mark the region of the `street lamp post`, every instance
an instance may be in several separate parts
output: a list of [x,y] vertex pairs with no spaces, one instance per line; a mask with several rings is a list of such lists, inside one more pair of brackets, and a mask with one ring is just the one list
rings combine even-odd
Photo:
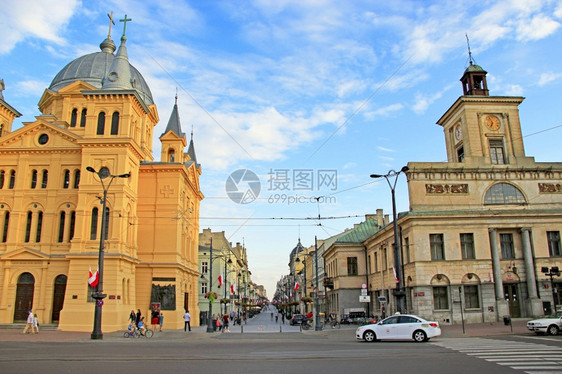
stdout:
[[554,312],[556,313],[556,310],[557,304],[561,301],[557,300],[557,291],[554,286],[553,277],[554,276],[560,276],[560,270],[558,266],[554,266],[549,269],[548,267],[541,267],[541,272],[543,273],[550,278],[550,283],[551,289],[552,291]]
[[[397,283],[394,295],[397,301],[397,306],[398,312],[403,313],[405,310],[405,301],[404,303],[405,294],[403,278],[402,259],[401,252],[399,249],[398,240],[397,217],[395,195],[395,189],[399,175],[408,171],[410,169],[405,165],[400,171],[390,170],[386,175],[373,174],[369,176],[372,178],[385,178],[389,186],[391,191],[393,215],[393,220],[394,242],[393,244],[394,260],[396,272]],[[395,177],[392,184],[388,177]]]
[[318,268],[318,253],[317,238],[315,235],[315,270],[316,284],[315,305],[315,322],[316,320],[315,327],[315,331],[320,331],[323,329],[322,328],[319,322],[319,289]]
[[[103,167],[98,171],[89,165],[86,170],[98,175],[103,190],[102,207],[102,214],[98,262],[98,270],[99,280],[95,292],[91,295],[96,301],[95,306],[94,323],[93,330],[91,334],[91,339],[103,339],[103,334],[101,330],[103,299],[107,296],[103,292],[103,281],[104,259],[105,238],[107,234],[106,229],[107,221],[108,217],[106,217],[107,193],[112,183],[115,178],[130,178],[130,173],[118,175],[112,175],[107,167]],[[103,180],[107,178],[110,178],[109,182],[106,187]]]

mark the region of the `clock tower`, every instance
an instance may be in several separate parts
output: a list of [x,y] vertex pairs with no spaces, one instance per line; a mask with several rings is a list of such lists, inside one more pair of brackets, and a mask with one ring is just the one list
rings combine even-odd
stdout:
[[486,79],[487,72],[470,59],[470,64],[460,80],[463,87],[463,96],[459,97],[456,101],[437,122],[444,130],[447,152],[447,159],[449,163],[463,163],[468,166],[499,165],[519,165],[534,162],[534,158],[525,156],[519,116],[518,105],[525,99],[521,97],[490,96]]

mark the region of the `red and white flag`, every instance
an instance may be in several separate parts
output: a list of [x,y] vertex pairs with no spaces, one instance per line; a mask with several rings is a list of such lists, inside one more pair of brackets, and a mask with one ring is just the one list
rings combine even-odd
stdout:
[[399,279],[398,279],[395,267],[394,266],[392,267],[395,280],[396,283],[399,283]]
[[231,293],[234,294],[236,293],[236,288],[234,283],[232,284],[231,285]]
[[298,282],[296,282],[294,286],[294,291],[297,291],[298,290],[300,286]]
[[218,278],[219,286],[220,287],[222,286],[223,282],[223,276],[221,273]]
[[91,287],[95,287],[98,285],[99,279],[99,272],[97,269],[95,273],[92,273],[91,267],[89,267],[89,274],[88,283]]

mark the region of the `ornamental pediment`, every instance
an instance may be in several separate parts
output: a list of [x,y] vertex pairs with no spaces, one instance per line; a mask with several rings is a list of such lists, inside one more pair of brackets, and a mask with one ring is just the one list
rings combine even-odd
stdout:
[[1,260],[6,261],[24,261],[41,260],[45,260],[50,259],[48,255],[38,250],[28,247],[24,247],[19,249],[6,253],[0,257]]
[[27,148],[31,151],[46,152],[55,150],[59,151],[80,149],[80,145],[76,142],[80,137],[73,133],[65,129],[63,125],[47,121],[44,117],[40,117],[34,122],[25,124],[25,126],[9,134],[0,138],[0,151],[14,149],[20,151]]

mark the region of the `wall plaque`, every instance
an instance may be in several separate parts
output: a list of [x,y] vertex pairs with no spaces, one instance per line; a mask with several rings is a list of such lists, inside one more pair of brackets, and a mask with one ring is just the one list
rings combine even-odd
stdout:
[[427,194],[464,194],[468,193],[468,184],[425,184]]

